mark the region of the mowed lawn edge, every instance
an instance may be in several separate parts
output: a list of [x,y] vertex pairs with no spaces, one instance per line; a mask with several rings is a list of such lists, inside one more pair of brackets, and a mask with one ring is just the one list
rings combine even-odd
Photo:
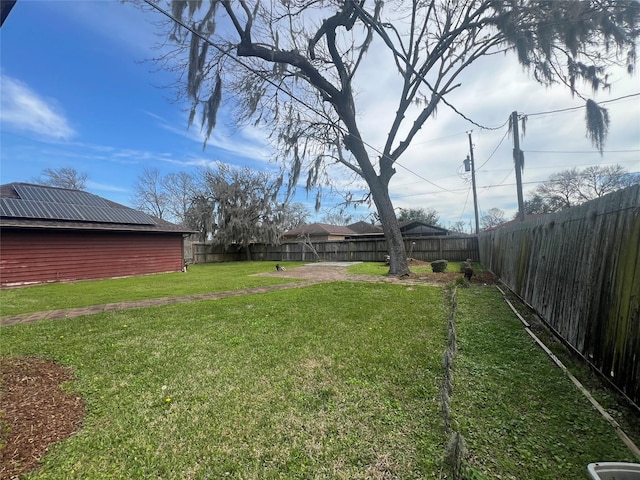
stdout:
[[78,380],[68,387],[81,394],[87,403],[87,416],[83,427],[75,436],[54,446],[32,478],[371,478],[386,476],[398,478],[432,478],[440,472],[444,435],[437,391],[442,374],[441,355],[446,336],[446,311],[441,288],[339,282],[312,287],[188,304],[100,314],[59,321],[3,328],[3,355],[40,355],[72,367]]
[[524,330],[521,323],[512,313],[497,289],[472,287],[468,289],[458,289],[456,293],[458,303],[456,321],[458,349],[454,364],[454,383],[451,407],[455,427],[465,439],[474,478],[533,479],[566,478],[579,479],[588,478],[586,471],[588,463],[608,461],[637,461],[608,423],[565,375],[534,342]]

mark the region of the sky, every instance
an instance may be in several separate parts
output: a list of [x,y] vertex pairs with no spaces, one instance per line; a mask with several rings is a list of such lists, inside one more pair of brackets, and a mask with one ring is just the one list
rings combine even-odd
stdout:
[[[196,125],[188,129],[186,105],[175,101],[175,91],[167,87],[177,80],[176,73],[161,70],[150,59],[158,54],[157,22],[163,19],[159,13],[137,9],[128,3],[114,0],[18,0],[0,31],[0,183],[33,181],[46,169],[71,168],[88,175],[87,191],[132,207],[135,183],[145,168],[157,169],[161,175],[183,171],[193,173],[217,161],[264,170],[274,170],[264,132],[249,128],[235,128],[220,121],[204,151],[202,134]],[[429,119],[400,161],[389,186],[394,207],[435,209],[444,228],[462,220],[472,228],[474,204],[469,173],[463,172],[463,161],[469,153],[469,132],[472,137],[480,217],[493,208],[504,210],[506,219],[512,219],[518,209],[512,156],[513,140],[507,133],[506,121],[513,110],[529,116],[520,146],[525,153],[523,180],[525,200],[536,186],[553,174],[568,169],[619,164],[631,172],[640,172],[640,96],[628,96],[640,93],[640,77],[621,70],[611,71],[612,90],[599,93],[593,98],[608,108],[611,119],[610,131],[602,156],[585,135],[584,108],[547,114],[543,113],[584,106],[584,101],[562,88],[544,88],[529,78],[513,58],[506,56],[485,59],[461,77],[461,86],[448,98],[458,109],[481,126],[498,128],[489,131],[472,124],[442,104],[435,118]],[[357,86],[361,129],[373,156],[383,148],[387,129],[396,108],[392,94],[398,79],[392,70],[381,71],[374,55],[363,66],[365,77]],[[323,199],[323,209],[309,220],[318,220],[341,199],[328,196]],[[302,186],[295,197],[312,211],[316,196],[306,194]],[[346,213],[363,219],[371,212],[361,206]],[[347,174],[336,182],[348,188],[351,177]],[[592,97],[589,87],[579,87],[582,92]]]

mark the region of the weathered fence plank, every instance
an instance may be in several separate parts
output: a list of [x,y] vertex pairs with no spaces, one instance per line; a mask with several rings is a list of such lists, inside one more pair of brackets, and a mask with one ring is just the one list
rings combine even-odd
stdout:
[[480,261],[537,310],[541,315],[557,332],[634,401],[640,402],[640,186],[636,185],[566,211],[483,233],[479,237]]

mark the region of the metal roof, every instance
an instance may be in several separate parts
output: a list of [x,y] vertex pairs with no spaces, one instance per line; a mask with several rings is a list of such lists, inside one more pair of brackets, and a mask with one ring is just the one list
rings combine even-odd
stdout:
[[3,227],[58,228],[116,230],[171,231],[175,232],[180,231],[187,233],[189,231],[178,226],[149,215],[84,191],[21,183],[0,185],[0,215]]

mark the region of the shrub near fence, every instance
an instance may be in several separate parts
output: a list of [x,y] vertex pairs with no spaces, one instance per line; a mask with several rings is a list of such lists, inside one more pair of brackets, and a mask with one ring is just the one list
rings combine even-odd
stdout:
[[[278,245],[256,244],[250,245],[252,260],[275,261],[355,261],[382,262],[387,254],[386,241],[379,239],[358,239],[335,241],[314,242],[310,244],[298,243],[285,243]],[[415,259],[428,262],[441,259],[452,261],[463,261],[470,258],[477,262],[479,257],[477,236],[436,236],[434,237],[419,237],[405,239],[405,247],[408,255]],[[237,261],[246,259],[246,253],[243,249],[237,250],[232,248],[225,251],[222,247],[203,243],[194,243],[193,248],[193,262],[198,263],[204,263],[224,261]]]
[[566,211],[483,233],[479,237],[480,261],[528,303],[569,343],[636,403],[640,404],[640,186],[636,185]]

